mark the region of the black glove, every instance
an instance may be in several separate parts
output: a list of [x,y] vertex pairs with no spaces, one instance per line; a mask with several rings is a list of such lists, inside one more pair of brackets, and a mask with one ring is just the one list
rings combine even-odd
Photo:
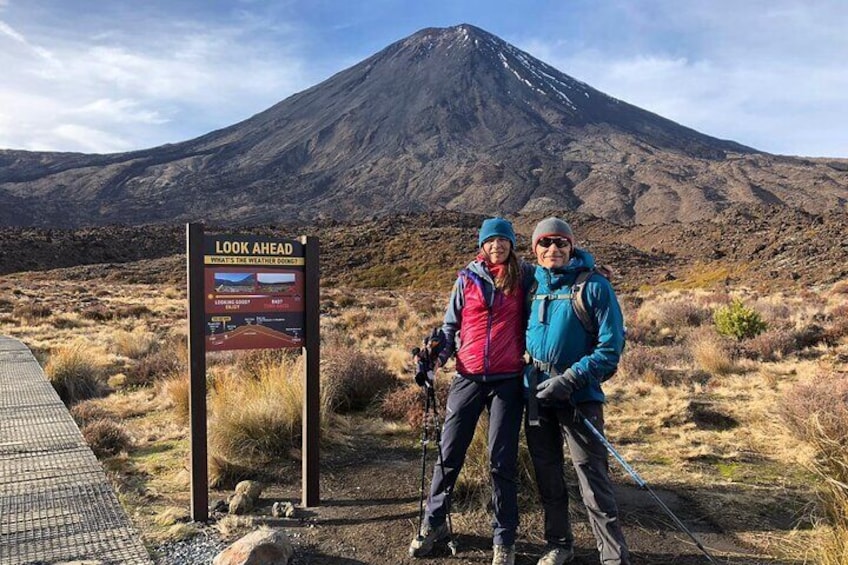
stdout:
[[415,376],[415,381],[418,386],[423,387],[432,387],[434,379],[434,373],[431,369],[430,371],[418,371]]
[[536,390],[536,398],[541,401],[548,402],[558,401],[563,402],[567,402],[571,397],[574,391],[579,388],[578,380],[576,375],[573,370],[569,369],[566,372],[559,376],[547,379],[538,384]]
[[430,357],[431,361],[435,361],[437,358],[441,360],[440,356],[444,349],[446,342],[446,337],[443,331],[440,327],[436,327],[424,341],[424,347]]

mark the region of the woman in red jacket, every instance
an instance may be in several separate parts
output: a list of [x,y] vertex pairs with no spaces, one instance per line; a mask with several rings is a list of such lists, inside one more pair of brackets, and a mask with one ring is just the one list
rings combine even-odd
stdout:
[[519,520],[517,502],[517,453],[524,402],[521,374],[524,364],[524,334],[526,323],[524,290],[533,268],[519,261],[515,253],[515,235],[511,223],[501,218],[491,218],[483,221],[478,240],[481,252],[460,272],[453,289],[444,319],[445,346],[438,358],[442,364],[456,351],[456,374],[451,382],[442,437],[443,465],[436,465],[421,532],[410,545],[409,554],[414,557],[422,557],[429,554],[437,542],[447,540],[449,534],[446,519],[450,497],[483,409],[489,412],[488,444],[492,482],[494,565],[513,565],[515,556],[514,545]]

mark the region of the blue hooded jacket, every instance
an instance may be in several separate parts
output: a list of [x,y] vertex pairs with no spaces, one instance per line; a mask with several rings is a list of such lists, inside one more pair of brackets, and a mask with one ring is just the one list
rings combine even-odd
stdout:
[[[581,386],[572,395],[573,402],[599,401],[603,402],[605,398],[600,382],[614,371],[617,366],[624,344],[624,325],[623,316],[612,286],[605,277],[595,274],[587,280],[584,297],[587,309],[594,317],[598,330],[597,336],[586,331],[574,311],[571,300],[549,300],[531,299],[526,340],[527,350],[533,359],[540,362],[553,364],[558,375],[571,368]],[[570,293],[579,272],[593,269],[595,265],[593,256],[585,250],[575,249],[572,257],[568,264],[560,268],[549,269],[536,265],[535,278],[537,285],[534,294],[538,295]],[[540,311],[544,306],[545,310],[544,321],[540,320]],[[540,373],[540,381],[550,377],[545,373]]]

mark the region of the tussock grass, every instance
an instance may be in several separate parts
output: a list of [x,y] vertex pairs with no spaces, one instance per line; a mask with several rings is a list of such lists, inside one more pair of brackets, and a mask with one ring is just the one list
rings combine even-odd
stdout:
[[[301,439],[303,384],[303,357],[263,362],[255,370],[256,378],[245,378],[239,375],[223,375],[215,380],[210,402],[211,419],[209,429],[209,439],[212,452],[220,461],[218,466],[223,470],[228,465],[261,471],[271,461],[293,458],[293,450],[299,447]],[[322,432],[327,433],[332,411],[331,400],[322,387]]]
[[77,342],[52,352],[45,368],[46,375],[64,403],[69,406],[83,400],[99,396],[105,392],[103,377],[103,365],[99,360],[99,355],[82,342]]
[[688,342],[691,354],[698,368],[711,374],[720,376],[730,374],[738,370],[733,358],[733,351],[726,341],[709,328],[690,334]]
[[819,542],[814,548],[816,562],[825,565],[846,565],[848,561],[848,374],[829,373],[805,384],[794,386],[782,400],[782,412],[790,429],[815,449],[816,456],[808,466],[818,479],[818,493],[819,497],[818,514],[814,519],[819,525]]
[[164,397],[168,399],[169,404],[177,418],[182,423],[187,424],[189,420],[190,410],[190,381],[188,373],[174,375],[159,382],[160,390]]
[[117,354],[132,359],[139,359],[151,353],[157,348],[159,341],[157,337],[154,333],[147,331],[142,328],[137,328],[132,331],[118,331],[114,333],[112,338],[114,350]]

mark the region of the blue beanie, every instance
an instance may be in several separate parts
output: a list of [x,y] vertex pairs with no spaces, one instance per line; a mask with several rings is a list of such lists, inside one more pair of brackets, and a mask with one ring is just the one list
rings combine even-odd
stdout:
[[484,220],[480,229],[478,240],[478,247],[482,247],[483,243],[488,239],[494,237],[501,237],[507,239],[511,242],[513,250],[516,245],[516,237],[512,225],[509,221],[502,218],[497,217]]

